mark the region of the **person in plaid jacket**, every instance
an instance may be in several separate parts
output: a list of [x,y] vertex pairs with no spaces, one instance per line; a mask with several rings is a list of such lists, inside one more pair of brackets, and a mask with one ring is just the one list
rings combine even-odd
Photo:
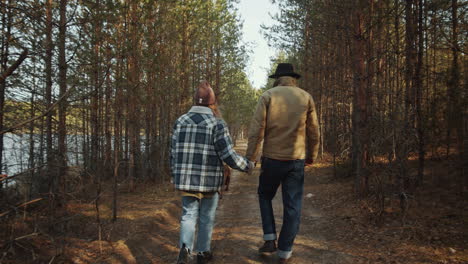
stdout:
[[188,112],[177,119],[174,126],[171,143],[171,161],[172,179],[176,189],[180,191],[182,196],[182,210],[178,264],[188,264],[194,241],[196,223],[199,222],[197,238],[197,264],[207,263],[213,256],[210,248],[211,238],[219,196],[223,183],[225,167],[223,163],[234,169],[245,172],[252,170],[254,166],[252,162],[236,153],[226,124],[222,119],[215,116],[217,112],[215,94],[207,81],[201,82],[195,95],[196,104]]

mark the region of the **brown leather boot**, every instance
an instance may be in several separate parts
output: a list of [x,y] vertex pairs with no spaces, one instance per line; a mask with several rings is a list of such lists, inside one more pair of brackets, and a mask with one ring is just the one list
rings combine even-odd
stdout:
[[199,252],[197,255],[197,264],[205,264],[209,262],[213,259],[213,255],[212,252]]
[[264,242],[263,246],[260,247],[259,250],[260,253],[271,253],[277,251],[276,240],[268,240]]
[[187,247],[186,249],[185,243],[182,248],[180,250],[177,262],[177,264],[189,264],[190,258],[190,251]]

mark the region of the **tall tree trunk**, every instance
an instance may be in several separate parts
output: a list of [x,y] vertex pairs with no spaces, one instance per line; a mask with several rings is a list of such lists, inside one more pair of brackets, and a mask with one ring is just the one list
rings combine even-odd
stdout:
[[92,21],[93,30],[91,39],[93,44],[92,59],[92,70],[91,77],[93,84],[93,89],[91,99],[90,119],[91,131],[91,141],[90,168],[92,173],[96,176],[100,173],[97,170],[100,163],[99,150],[100,152],[99,135],[100,130],[99,115],[99,99],[101,95],[100,82],[100,44],[101,33],[100,18],[100,1],[98,0],[94,5],[93,10],[94,12]]
[[422,106],[422,77],[423,53],[424,49],[423,20],[423,13],[424,9],[423,0],[418,0],[418,43],[417,62],[415,72],[416,99],[416,119],[417,123],[418,145],[418,151],[419,161],[418,168],[417,185],[422,184],[424,172],[425,150],[425,141],[424,128],[425,120],[423,119]]
[[[25,199],[26,201],[31,200],[33,187],[35,183],[34,181],[35,169],[34,171],[35,163],[35,154],[34,133],[34,129],[35,123],[33,120],[29,125],[29,150],[28,169],[30,170],[29,179],[29,184],[27,192],[25,195]],[[31,91],[30,106],[30,117],[31,119],[35,117],[35,101],[36,85],[36,81],[34,76],[33,79],[33,87]]]
[[[370,134],[368,127],[369,127],[368,122],[373,119],[372,116],[375,110],[377,110],[373,108],[373,91],[376,87],[375,88],[376,83],[374,82],[375,74],[375,65],[376,57],[374,43],[376,42],[374,37],[374,33],[376,25],[374,22],[374,13],[375,11],[374,0],[368,0],[369,11],[368,12],[368,16],[366,20],[367,38],[367,51],[365,52],[366,60],[366,92],[365,99],[366,101],[362,103],[365,104],[364,116],[362,117],[363,133],[362,138],[363,142],[363,148],[364,167],[369,163],[371,156],[376,153],[369,153],[369,143],[374,135]],[[364,178],[364,182],[365,190],[367,190],[368,183],[368,179],[367,174]]]
[[399,144],[401,135],[399,135],[401,124],[396,121],[400,120],[401,112],[399,107],[401,102],[401,94],[400,71],[399,73],[400,65],[400,44],[401,40],[400,35],[400,8],[399,4],[400,0],[395,0],[394,4],[395,6],[394,31],[395,29],[395,40],[396,44],[394,45],[395,49],[394,51],[395,61],[396,70],[394,70],[395,79],[395,96],[393,93],[390,98],[393,98],[391,109],[391,120],[393,120],[392,127],[392,159],[400,159],[399,150],[401,147]]
[[[28,169],[30,170],[29,179],[29,184],[27,194],[25,194],[25,201],[31,200],[33,193],[33,187],[37,185],[36,180],[34,176],[36,175],[34,167],[35,167],[37,162],[35,155],[35,141],[34,137],[35,129],[35,123],[36,122],[32,121],[29,126],[29,152]],[[37,77],[36,79],[37,74],[36,70],[37,68],[36,64],[37,64],[36,56],[32,56],[32,68],[33,66],[32,81],[31,93],[30,104],[30,118],[33,119],[36,114],[36,108],[35,103],[37,91]],[[36,50],[37,44],[34,39],[32,45],[32,50]]]
[[305,16],[303,33],[304,41],[304,54],[302,60],[302,72],[304,73],[302,85],[304,89],[310,93],[312,92],[311,89],[309,81],[309,62],[310,36],[310,32],[311,30],[309,26],[310,12],[309,10],[306,10],[306,14]]
[[353,83],[353,96],[352,133],[352,171],[355,178],[355,189],[358,195],[362,195],[367,190],[367,186],[365,186],[367,176],[365,171],[366,167],[366,149],[364,135],[365,137],[365,123],[367,112],[365,65],[365,53],[366,41],[364,36],[365,28],[365,20],[362,8],[364,6],[361,1],[357,1],[360,3],[356,8],[353,24],[354,28],[353,49],[353,68],[354,72]]
[[[46,109],[49,109],[52,104],[52,67],[53,47],[52,38],[53,22],[52,18],[53,13],[52,8],[53,4],[53,0],[47,0],[46,5],[46,9],[45,36],[46,34],[45,43],[45,58],[44,56],[45,64],[45,98]],[[54,179],[53,175],[52,168],[54,161],[53,143],[52,132],[52,127],[53,111],[51,111],[46,114],[45,127],[46,125],[46,157],[47,171],[49,174],[49,188],[51,192],[54,185]]]
[[398,174],[398,184],[400,201],[400,205],[402,212],[402,221],[405,222],[405,217],[407,205],[407,196],[406,191],[409,181],[407,164],[408,156],[410,149],[411,140],[410,133],[412,133],[414,126],[414,85],[415,81],[414,76],[414,70],[413,66],[416,62],[415,51],[415,34],[414,30],[415,28],[414,11],[413,9],[415,0],[407,0],[405,7],[405,44],[406,42],[405,49],[405,99],[404,118],[402,130],[399,137],[400,140],[397,143],[397,159],[400,170]]
[[140,109],[139,98],[139,92],[140,88],[139,81],[139,65],[138,61],[139,41],[139,31],[138,24],[139,26],[138,1],[134,0],[130,0],[130,24],[129,33],[131,49],[128,60],[128,78],[129,82],[128,93],[128,109],[129,141],[130,145],[129,154],[129,168],[130,189],[134,191],[134,185],[138,167],[140,149],[139,148],[140,127],[139,116]]
[[[182,51],[181,55],[180,72],[181,74],[180,79],[181,85],[179,99],[180,97],[179,106],[179,113],[187,108],[191,102],[190,98],[191,98],[193,94],[190,88],[189,81],[189,73],[190,69],[189,64],[189,48],[190,34],[189,30],[190,26],[190,20],[189,9],[185,8],[182,16],[182,30],[181,35],[182,33],[181,45]],[[216,89],[218,87],[213,87]]]
[[[67,90],[67,73],[66,48],[67,12],[67,0],[60,0],[60,5],[59,10],[60,16],[58,42],[58,56],[59,78],[59,97],[64,96]],[[58,127],[58,175],[57,175],[61,190],[64,191],[65,185],[65,176],[67,169],[67,152],[66,139],[67,135],[66,124],[67,100],[65,98],[59,102],[58,109],[59,118]]]
[[[113,182],[112,205],[112,221],[115,221],[117,218],[117,202],[118,188],[117,184],[119,176],[120,161],[122,148],[122,108],[121,106],[123,102],[122,97],[122,91],[121,86],[117,84],[116,89],[113,107],[114,113],[114,138],[113,167]],[[121,73],[121,67],[124,63],[120,59],[117,64],[116,71],[116,80],[120,81],[122,80]]]
[[[11,34],[11,24],[12,20],[11,15],[11,11],[9,7],[10,1],[5,0],[0,7],[2,12],[2,29],[1,46],[0,69],[1,69],[0,73],[6,72],[8,65]],[[7,84],[5,78],[0,81],[0,131],[4,131],[4,120],[5,98]],[[4,166],[3,162],[4,140],[4,135],[2,132],[0,135],[0,175],[3,171]]]
[[112,176],[113,162],[114,162],[113,158],[112,147],[112,133],[111,129],[112,123],[112,102],[113,96],[112,91],[113,85],[111,75],[112,55],[110,49],[106,49],[107,72],[105,78],[106,78],[105,97],[105,107],[104,111],[105,113],[104,122],[105,144],[105,150],[104,158],[105,158],[104,162],[106,165],[106,169],[105,173],[106,177]]
[[[464,135],[465,125],[464,114],[466,111],[463,107],[463,97],[460,81],[460,73],[459,58],[460,48],[458,42],[458,5],[458,0],[451,0],[452,22],[452,37],[451,41],[452,59],[452,64],[449,82],[448,93],[448,110],[449,114],[447,132],[448,130],[447,143],[449,145],[451,140],[451,131],[455,128],[459,159],[459,170],[461,179],[464,180],[464,176],[466,168],[465,149],[465,142]],[[447,152],[449,152],[449,147],[448,148]]]
[[[120,162],[122,155],[122,110],[124,102],[123,98],[123,91],[122,87],[124,66],[124,59],[122,44],[118,44],[117,46],[118,54],[118,58],[115,73],[115,80],[117,81],[115,85],[115,96],[114,101],[112,106],[114,115],[114,132],[113,173],[112,215],[112,221],[115,221],[117,218],[117,200],[118,188],[117,184],[119,176]],[[122,24],[120,21],[117,26],[117,33],[120,39],[124,35],[122,31]]]

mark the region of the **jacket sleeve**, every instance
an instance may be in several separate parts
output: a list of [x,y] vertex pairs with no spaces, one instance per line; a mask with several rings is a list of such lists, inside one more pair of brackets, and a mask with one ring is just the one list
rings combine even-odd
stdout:
[[221,160],[227,164],[231,168],[245,172],[249,171],[249,161],[245,158],[236,153],[236,152],[233,148],[232,140],[229,133],[228,128],[225,122],[220,119],[215,128],[214,135],[214,146],[217,153]]
[[319,136],[320,138],[319,125],[315,105],[314,101],[312,97],[310,97],[308,110],[307,114],[306,127],[307,147],[306,152],[307,153],[306,160],[314,161],[317,159],[319,147]]
[[264,135],[265,131],[268,99],[264,93],[260,98],[257,104],[255,112],[250,125],[248,136],[248,144],[246,153],[246,157],[250,160],[254,161],[256,158],[259,152],[262,140],[264,139]]

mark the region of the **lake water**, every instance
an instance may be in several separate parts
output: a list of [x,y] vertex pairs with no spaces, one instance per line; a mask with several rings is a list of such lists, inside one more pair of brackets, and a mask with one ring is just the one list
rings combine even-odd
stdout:
[[[30,134],[13,134],[9,133],[4,135],[4,140],[3,163],[2,173],[11,176],[25,170],[29,169],[28,162],[29,162]],[[67,150],[68,165],[73,166],[80,165],[82,160],[82,153],[81,149],[84,136],[80,135],[67,135],[67,145],[68,151]],[[33,135],[34,145],[34,152],[36,160],[36,164],[40,156],[40,135]],[[46,155],[45,150],[43,154]],[[45,143],[45,137],[44,139],[44,145]],[[45,160],[45,156],[42,159]]]

